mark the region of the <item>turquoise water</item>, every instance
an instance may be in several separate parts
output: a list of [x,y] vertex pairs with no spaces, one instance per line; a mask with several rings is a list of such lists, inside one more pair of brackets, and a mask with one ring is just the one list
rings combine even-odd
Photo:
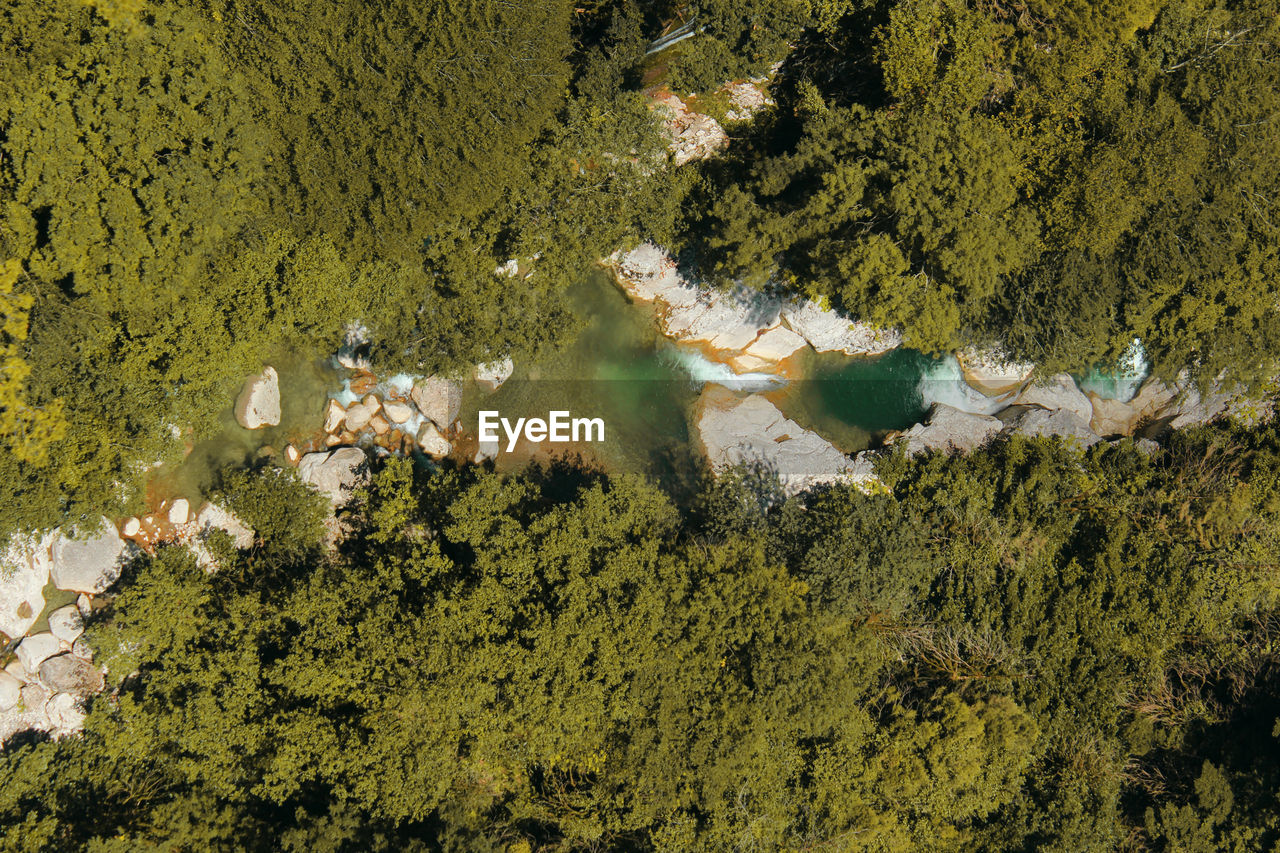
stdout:
[[928,404],[921,395],[921,381],[936,363],[935,359],[913,350],[898,349],[877,357],[851,357],[837,353],[817,353],[807,349],[799,355],[799,370],[803,378],[792,381],[786,388],[769,396],[789,418],[826,438],[845,453],[855,453],[877,443],[887,431],[905,429],[920,421],[928,410]]
[[464,395],[462,421],[465,431],[475,433],[480,409],[499,411],[504,418],[546,418],[551,410],[567,410],[575,417],[602,418],[606,425],[604,443],[557,445],[521,443],[514,453],[506,453],[506,438],[496,462],[505,469],[522,466],[533,454],[546,455],[553,447],[562,454],[576,455],[608,469],[640,472],[664,478],[698,467],[698,455],[690,443],[689,421],[699,390],[674,349],[656,330],[648,307],[631,305],[603,271],[595,271],[570,292],[570,301],[580,313],[584,326],[571,346],[535,365],[517,365],[514,375],[494,393],[473,386]]
[[[819,433],[848,454],[873,446],[886,431],[906,428],[922,419],[927,407],[920,394],[920,380],[936,361],[915,351],[899,350],[872,359],[803,351],[793,363],[789,383],[761,374],[738,377],[726,365],[709,360],[695,349],[675,345],[658,333],[650,305],[632,305],[604,271],[595,271],[574,289],[570,301],[581,313],[585,328],[569,348],[537,365],[521,368],[495,393],[473,390],[464,398],[463,425],[474,432],[479,409],[499,410],[504,418],[545,417],[550,410],[570,410],[575,417],[602,417],[606,424],[606,442],[568,448],[610,469],[634,471],[664,477],[701,464],[691,422],[696,401],[706,382],[717,382],[744,390],[765,392],[786,416]],[[497,464],[512,469],[549,450],[549,445],[522,445],[509,455],[505,442]]]

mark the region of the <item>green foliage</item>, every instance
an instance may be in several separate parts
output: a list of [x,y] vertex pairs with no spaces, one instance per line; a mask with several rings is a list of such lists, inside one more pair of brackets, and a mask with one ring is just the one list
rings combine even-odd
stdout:
[[760,282],[779,277],[814,295],[830,296],[854,317],[902,326],[915,346],[935,350],[968,338],[996,339],[1050,369],[1073,369],[1113,359],[1137,336],[1160,369],[1171,372],[1196,363],[1207,377],[1227,368],[1249,381],[1273,369],[1278,356],[1274,256],[1276,196],[1274,94],[1276,9],[1273,0],[1007,4],[901,0],[887,4],[815,4],[809,30],[780,76],[780,119],[737,148],[733,166],[712,171],[699,203],[701,221],[689,237],[713,273]]
[[232,507],[259,530],[259,543],[206,575],[183,548],[168,547],[136,564],[91,636],[120,691],[94,702],[83,740],[12,747],[0,757],[0,816],[65,849],[110,845],[303,850],[323,839],[375,849],[501,849],[511,844],[680,849],[835,847],[874,850],[1111,849],[1134,837],[1160,849],[1254,849],[1280,826],[1270,787],[1280,772],[1246,737],[1274,724],[1278,685],[1269,662],[1278,591],[1267,563],[1280,541],[1280,438],[1272,430],[1250,436],[1207,432],[1183,437],[1153,459],[1129,445],[1101,446],[1082,456],[1054,442],[1015,440],[969,457],[934,456],[903,466],[884,495],[837,486],[785,501],[747,472],[711,487],[696,512],[684,516],[652,485],[563,469],[506,478],[474,471],[423,474],[404,461],[385,466],[354,505],[351,538],[325,555],[299,538],[309,496],[288,479],[236,476],[226,492]]

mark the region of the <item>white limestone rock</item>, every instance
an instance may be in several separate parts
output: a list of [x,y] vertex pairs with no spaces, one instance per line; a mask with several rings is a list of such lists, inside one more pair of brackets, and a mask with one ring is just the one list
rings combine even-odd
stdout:
[[51,565],[49,550],[52,535],[38,537],[31,535],[13,534],[0,556],[0,631],[12,638],[22,637],[35,622],[44,608],[43,590],[49,580]]
[[267,367],[259,374],[251,377],[246,381],[236,402],[235,411],[237,420],[244,428],[252,430],[280,424],[281,406],[277,371],[272,367]]
[[346,411],[340,403],[334,399],[329,399],[327,403],[324,424],[324,431],[329,434],[337,432],[342,426],[346,417]]
[[1087,425],[1093,416],[1093,407],[1087,395],[1078,388],[1074,380],[1069,374],[1060,373],[1049,377],[1044,383],[1034,382],[1026,387],[1015,400],[1015,405],[1036,406],[1051,410],[1068,410]]
[[45,712],[50,724],[50,730],[54,737],[62,737],[82,731],[86,715],[77,696],[69,693],[59,693],[51,698],[46,705]]
[[168,510],[168,520],[171,525],[183,525],[189,520],[190,508],[189,502],[183,498],[177,498],[170,506]]
[[896,348],[902,344],[901,332],[890,329],[882,329],[843,317],[835,311],[810,300],[805,300],[785,306],[781,312],[782,319],[790,329],[800,335],[818,352],[838,351],[850,355],[876,355]]
[[15,652],[17,659],[27,673],[36,673],[41,663],[48,658],[54,656],[62,651],[60,640],[50,632],[43,632],[26,637],[18,646]]
[[1049,410],[1037,407],[1017,407],[1001,413],[1001,420],[1007,422],[1011,431],[1030,437],[1047,436],[1060,436],[1067,442],[1085,449],[1102,440],[1090,427],[1089,423],[1068,409]]
[[0,670],[0,712],[8,711],[16,706],[20,700],[23,682],[8,672]]
[[775,369],[779,363],[792,356],[799,350],[807,346],[805,339],[786,327],[778,326],[764,332],[740,354],[730,359],[730,364],[737,373],[760,372]]
[[92,661],[94,657],[93,650],[88,644],[83,634],[72,643],[71,650],[71,654],[88,661]]
[[713,385],[707,387],[699,401],[696,421],[702,448],[715,471],[742,464],[763,464],[777,474],[785,493],[794,494],[812,486],[825,483],[848,482],[869,485],[875,481],[869,457],[851,459],[820,436],[787,419],[770,401],[759,395],[740,396],[722,387]]
[[419,446],[424,453],[434,458],[441,458],[448,455],[452,452],[452,445],[440,432],[434,423],[428,422],[422,424],[416,437]]
[[410,393],[410,397],[422,415],[430,420],[442,430],[447,430],[459,417],[462,401],[462,390],[458,384],[440,376],[432,376],[416,381]]
[[998,418],[966,412],[940,403],[934,403],[925,422],[911,427],[894,441],[905,443],[907,453],[912,455],[931,450],[946,452],[953,450],[968,452],[980,447],[1003,429],[1004,425]]
[[409,420],[413,415],[414,410],[412,406],[398,401],[388,400],[383,403],[383,412],[388,420],[394,424],[403,424]]
[[472,461],[476,464],[480,464],[487,460],[496,458],[501,449],[500,440],[483,440],[479,441],[477,451]]
[[352,432],[358,432],[368,426],[381,405],[371,406],[362,401],[351,404],[345,411],[345,423],[346,429]]
[[367,458],[363,450],[353,447],[344,447],[330,451],[305,454],[301,459],[297,470],[302,480],[312,485],[327,498],[334,508],[343,506],[350,500],[351,492],[368,480]]
[[475,366],[474,378],[477,383],[491,390],[496,390],[509,379],[514,370],[514,364],[511,358],[507,357],[499,360],[479,364]]
[[74,643],[84,630],[83,619],[78,608],[73,604],[57,609],[48,615],[49,631],[60,640],[69,644]]
[[53,539],[51,577],[57,589],[94,594],[101,593],[111,586],[119,576],[124,565],[134,553],[134,548],[126,540],[122,539],[114,526],[104,517],[101,532],[87,539],[73,539],[61,532]]
[[669,140],[668,147],[673,163],[677,167],[689,162],[710,158],[729,145],[729,137],[720,123],[710,116],[689,110],[680,98],[669,92],[662,92],[653,98],[662,117],[662,127]]

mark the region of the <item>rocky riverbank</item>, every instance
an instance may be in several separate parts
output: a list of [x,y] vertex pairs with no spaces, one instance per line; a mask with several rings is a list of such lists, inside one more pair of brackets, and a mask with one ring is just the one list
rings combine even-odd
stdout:
[[[1035,365],[1010,358],[997,347],[970,347],[951,355],[961,387],[944,396],[937,388],[922,388],[922,397],[934,400],[922,422],[886,437],[885,447],[848,457],[818,434],[786,419],[762,391],[738,393],[708,384],[694,416],[701,447],[715,470],[746,462],[761,464],[777,472],[787,492],[794,493],[817,483],[848,481],[866,488],[874,487],[873,456],[899,445],[910,454],[932,451],[971,451],[999,435],[1056,436],[1080,448],[1129,436],[1147,442],[1168,432],[1230,415],[1253,421],[1273,415],[1268,399],[1251,399],[1243,387],[1221,384],[1204,394],[1185,372],[1170,384],[1148,376],[1127,401],[1082,390],[1071,375],[1036,376]],[[657,328],[676,344],[694,349],[742,377],[800,379],[793,358],[805,348],[860,357],[879,355],[902,345],[902,334],[846,318],[824,305],[741,290],[719,292],[683,278],[674,260],[659,247],[646,242],[626,253],[617,253],[605,262],[630,300],[651,306]]]

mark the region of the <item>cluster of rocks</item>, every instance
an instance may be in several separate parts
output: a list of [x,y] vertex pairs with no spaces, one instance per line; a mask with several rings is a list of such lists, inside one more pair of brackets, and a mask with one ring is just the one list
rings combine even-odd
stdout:
[[[42,536],[15,534],[9,541],[0,564],[0,628],[9,639],[7,646],[14,654],[0,673],[0,744],[19,731],[37,729],[58,736],[79,730],[84,720],[83,700],[103,687],[103,672],[92,664],[93,655],[83,638],[83,618],[91,612],[92,597],[105,591],[116,579],[133,553],[132,547],[105,518],[103,532],[78,540],[58,529]],[[45,590],[49,584],[61,592],[77,594],[76,602],[46,613]],[[42,617],[47,621],[47,630],[27,634]]]
[[[652,102],[662,115],[662,127],[668,139],[668,149],[674,167],[713,157],[729,145],[729,137],[722,123],[710,115],[696,110],[697,96],[691,95],[685,100],[664,87],[649,92]],[[729,108],[724,114],[725,120],[731,122],[743,122],[752,120],[757,113],[775,103],[767,94],[768,78],[762,77],[727,83],[713,94],[728,98]]]
[[629,252],[616,254],[607,260],[619,284],[633,301],[653,304],[662,333],[676,341],[696,345],[740,374],[772,370],[807,345],[820,352],[840,352],[850,355],[871,355],[886,352],[902,344],[899,333],[850,320],[810,300],[786,300],[740,289],[728,293],[706,289],[684,279],[673,260],[661,247],[645,242]]
[[986,358],[978,370],[960,354],[966,382],[988,393],[1000,392],[996,399],[1005,404],[992,414],[973,413],[935,402],[924,421],[889,440],[903,443],[910,454],[930,450],[973,450],[1001,433],[1018,433],[1029,437],[1055,436],[1084,449],[1101,441],[1133,437],[1148,449],[1154,447],[1152,440],[1168,432],[1207,423],[1226,414],[1245,415],[1258,419],[1270,416],[1270,403],[1250,399],[1242,386],[1218,386],[1204,395],[1185,372],[1171,384],[1149,376],[1128,401],[1083,392],[1069,374],[1056,374],[1042,381],[1031,380],[1031,366],[1005,362],[1006,369],[992,369],[999,359]]
[[729,138],[722,125],[713,117],[690,110],[683,99],[669,91],[662,90],[652,94],[653,102],[662,112],[662,127],[668,138],[668,148],[673,164],[677,166],[711,157],[728,146]]
[[[1083,392],[1068,373],[1035,380],[1035,365],[1011,358],[998,347],[970,347],[955,353],[966,401],[955,406],[935,401],[923,422],[886,439],[913,454],[929,451],[972,451],[1001,433],[1057,437],[1082,448],[1124,437],[1134,437],[1150,449],[1150,439],[1166,431],[1208,422],[1227,412],[1248,413],[1254,420],[1269,413],[1268,405],[1246,399],[1242,388],[1217,387],[1203,396],[1186,372],[1170,385],[1149,376],[1128,401]],[[652,304],[658,325],[668,338],[689,345],[730,366],[735,373],[785,373],[787,360],[808,345],[818,351],[872,356],[901,346],[901,334],[851,320],[812,301],[783,300],[741,291],[721,292],[698,287],[681,276],[674,260],[658,246],[647,243],[606,260],[618,283],[633,301]],[[773,468],[791,494],[818,483],[846,480],[874,489],[873,450],[849,458],[820,436],[786,419],[768,399],[758,394],[745,396],[711,385],[703,393],[695,420],[703,449],[715,470],[749,461]]]
[[394,452],[409,453],[416,449],[436,458],[448,455],[453,449],[448,436],[454,433],[461,407],[462,391],[458,383],[436,376],[419,379],[407,390],[391,385],[380,398],[373,390],[378,384],[376,377],[368,373],[361,373],[347,383],[349,391],[364,396],[345,407],[335,399],[329,400],[324,422],[325,446],[332,447],[368,442]]

